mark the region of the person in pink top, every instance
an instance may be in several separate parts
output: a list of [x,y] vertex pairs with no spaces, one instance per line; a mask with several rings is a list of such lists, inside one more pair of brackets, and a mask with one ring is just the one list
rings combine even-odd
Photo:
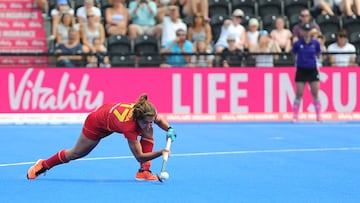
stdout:
[[271,38],[274,42],[278,44],[282,51],[286,52],[290,52],[292,47],[292,40],[291,42],[292,35],[291,31],[285,27],[285,20],[283,17],[279,17],[274,21],[275,27],[276,28],[272,30],[270,34]]

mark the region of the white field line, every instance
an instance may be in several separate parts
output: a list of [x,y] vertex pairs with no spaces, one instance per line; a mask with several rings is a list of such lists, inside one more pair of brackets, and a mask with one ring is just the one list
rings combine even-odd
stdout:
[[[252,154],[273,153],[291,153],[312,152],[319,152],[340,151],[360,151],[360,147],[342,147],[338,148],[314,148],[286,149],[264,150],[257,150],[239,151],[235,151],[213,152],[207,152],[191,153],[173,154],[170,156],[175,157],[179,157],[200,156],[205,156],[226,155],[247,154]],[[88,158],[84,158],[76,160],[77,161],[87,161],[104,160],[125,159],[133,159],[133,156],[115,156],[113,157],[104,157]],[[16,163],[0,164],[0,167],[16,166],[23,165],[31,165],[35,163],[36,162],[18,162]]]

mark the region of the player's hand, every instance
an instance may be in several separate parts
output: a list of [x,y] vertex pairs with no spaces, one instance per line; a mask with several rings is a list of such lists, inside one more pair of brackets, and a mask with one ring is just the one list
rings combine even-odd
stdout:
[[166,153],[168,157],[169,155],[170,157],[171,152],[170,154],[170,149],[166,148],[165,147],[162,151],[162,155],[163,157]]
[[173,128],[171,128],[169,129],[168,130],[166,135],[168,139],[169,137],[173,143],[174,142],[176,138],[176,134],[174,129]]

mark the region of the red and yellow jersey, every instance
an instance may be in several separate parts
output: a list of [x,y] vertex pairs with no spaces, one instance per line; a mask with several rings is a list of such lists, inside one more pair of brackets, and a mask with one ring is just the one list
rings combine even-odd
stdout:
[[142,134],[142,130],[140,127],[133,119],[133,108],[134,104],[128,103],[108,103],[110,104],[105,104],[99,107],[98,109],[91,113],[89,115],[85,122],[84,127],[85,131],[83,130],[84,134],[91,137],[96,137],[100,139],[114,132],[121,133],[128,139],[137,140],[138,135]]

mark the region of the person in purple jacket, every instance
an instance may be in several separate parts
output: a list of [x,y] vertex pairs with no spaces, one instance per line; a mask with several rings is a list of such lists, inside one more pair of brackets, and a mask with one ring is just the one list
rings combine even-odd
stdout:
[[308,82],[310,86],[311,92],[313,98],[313,102],[315,109],[317,122],[321,120],[321,114],[320,116],[321,108],[321,104],[318,96],[319,88],[319,72],[317,68],[317,58],[321,55],[321,50],[320,45],[318,41],[311,38],[308,32],[312,29],[310,24],[304,24],[303,27],[304,32],[304,36],[294,43],[292,50],[292,52],[296,57],[296,64],[295,62],[296,70],[295,80],[296,86],[296,97],[294,101],[293,108],[293,117],[294,121],[297,121],[300,107],[301,99],[302,99],[306,82]]

